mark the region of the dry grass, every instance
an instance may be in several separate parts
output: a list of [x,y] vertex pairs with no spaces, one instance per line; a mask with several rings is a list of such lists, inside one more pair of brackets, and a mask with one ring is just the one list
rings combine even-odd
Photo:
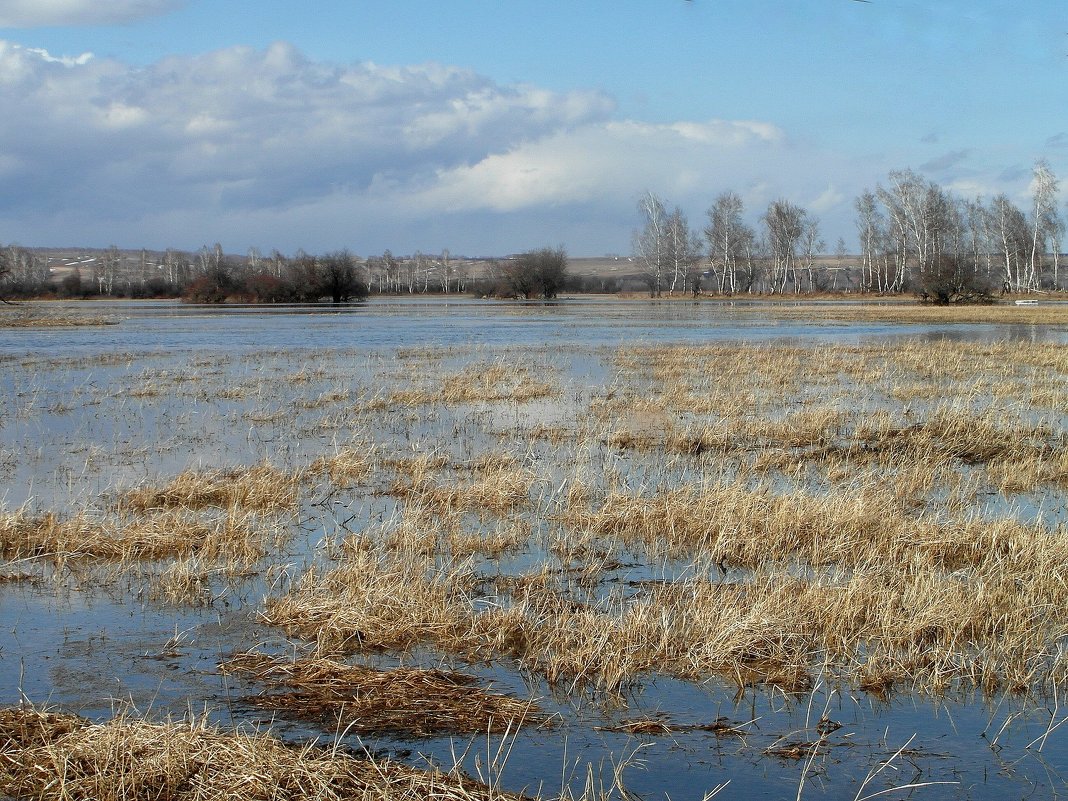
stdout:
[[151,597],[155,600],[178,606],[204,606],[210,604],[212,597],[210,582],[212,571],[208,565],[197,557],[183,557],[176,560],[154,580],[150,589]]
[[750,304],[740,303],[731,307],[734,313],[808,320],[841,320],[897,323],[983,323],[1037,325],[1060,325],[1068,323],[1068,305],[1061,303],[1041,303],[1036,306],[1014,306],[1012,299],[990,305],[939,306],[920,303],[914,300],[898,300],[893,298],[856,303],[834,303],[812,304],[794,302]]
[[309,468],[311,475],[326,474],[331,482],[337,487],[348,487],[365,480],[373,474],[377,455],[374,446],[352,446],[338,449],[333,455],[318,457]]
[[[1068,631],[1058,611],[1068,604],[1068,538],[1063,531],[1006,519],[949,519],[915,510],[891,486],[863,485],[850,496],[777,491],[770,487],[724,482],[646,495],[614,492],[593,509],[569,508],[562,513],[574,533],[553,547],[566,562],[614,564],[612,542],[645,549],[650,559],[692,559],[691,578],[653,585],[591,605],[579,599],[559,573],[544,568],[536,580],[497,585],[505,594],[488,603],[478,601],[479,578],[467,565],[439,561],[444,539],[419,534],[347,539],[334,570],[308,572],[294,591],[267,603],[266,620],[316,643],[321,651],[402,650],[424,644],[470,659],[510,659],[558,686],[590,686],[613,692],[655,671],[694,681],[720,675],[742,686],[761,681],[793,690],[806,689],[815,670],[826,667],[872,690],[902,681],[939,692],[956,682],[980,688],[1033,689],[1066,671],[1057,644]],[[709,571],[736,571],[738,584],[706,578]],[[586,578],[598,581],[599,568]]]
[[193,509],[239,507],[248,510],[264,512],[289,511],[297,506],[300,474],[280,470],[266,463],[246,467],[204,471],[184,471],[163,487],[142,487],[125,491],[119,500],[122,508],[137,511],[180,508]]
[[12,309],[0,309],[0,328],[51,328],[92,327],[118,324],[118,320],[111,318],[52,312],[43,312],[37,308],[27,308],[20,305]]
[[321,657],[291,660],[248,651],[219,666],[225,672],[246,674],[272,691],[245,699],[254,705],[318,723],[328,730],[342,730],[360,734],[398,733],[407,736],[497,733],[511,731],[526,723],[545,723],[534,703],[484,691],[475,686],[476,677],[452,671],[401,668],[385,671],[359,665],[352,665]]
[[497,363],[493,364],[475,364],[457,373],[443,376],[439,382],[424,382],[414,387],[393,390],[383,397],[370,399],[363,402],[360,408],[370,410],[388,406],[416,406],[440,403],[449,404],[461,404],[481,402],[507,402],[522,403],[554,396],[559,392],[552,383],[535,376],[530,368],[520,365]]
[[205,520],[184,510],[172,510],[127,520],[108,517],[94,518],[83,513],[65,519],[51,513],[33,517],[24,511],[0,515],[0,556],[7,559],[45,559],[58,562],[81,559],[129,562],[193,556],[206,560],[221,560],[236,566],[254,562],[264,556],[271,533],[254,516],[234,512],[214,520]]
[[367,756],[357,758],[335,748],[289,746],[266,734],[240,731],[223,732],[201,720],[155,723],[122,715],[101,725],[76,716],[23,707],[0,710],[0,793],[16,798],[31,798],[46,801],[133,801],[137,799],[167,799],[171,801],[311,801],[349,801],[356,799],[383,801],[513,801],[520,798],[454,773],[425,770]]
[[405,499],[409,504],[445,516],[459,512],[487,512],[502,515],[529,505],[531,488],[535,480],[534,472],[520,465],[513,457],[506,455],[490,455],[468,465],[472,478],[466,481],[451,481],[434,473],[449,463],[429,457],[404,465],[408,475],[401,474],[391,487],[391,493]]

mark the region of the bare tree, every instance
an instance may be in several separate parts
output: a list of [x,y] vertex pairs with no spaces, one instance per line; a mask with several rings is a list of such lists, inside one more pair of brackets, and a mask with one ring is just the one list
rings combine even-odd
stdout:
[[695,233],[691,232],[686,217],[677,205],[672,213],[668,218],[665,241],[665,257],[664,261],[672,276],[668,292],[672,294],[680,287],[696,292],[695,267],[701,258],[701,247]]
[[1019,290],[1023,288],[1023,275],[1029,254],[1031,237],[1028,223],[1024,214],[1006,195],[1000,194],[991,201],[986,216],[989,241],[997,250],[1003,271],[1002,283],[1005,288]]
[[826,244],[820,234],[819,219],[813,216],[806,215],[803,223],[801,239],[801,250],[804,268],[808,277],[808,288],[811,293],[819,288],[814,275],[816,257],[825,250]]
[[6,251],[0,249],[0,302],[11,305],[9,301],[4,297],[4,286],[12,272],[12,267]]
[[316,260],[318,264],[317,276],[320,296],[329,296],[334,304],[339,304],[356,298],[361,299],[367,296],[367,288],[358,276],[354,257],[347,249],[323,255]]
[[113,244],[103,253],[99,260],[101,268],[98,278],[100,293],[109,296],[113,294],[115,281],[120,270],[122,262],[122,256],[117,246]]
[[840,237],[836,241],[834,253],[835,264],[833,270],[831,287],[832,291],[837,290],[839,279],[842,273],[848,269],[845,263],[848,254],[848,250],[844,238]]
[[1025,283],[1030,289],[1038,286],[1040,265],[1046,251],[1046,244],[1049,239],[1058,240],[1060,223],[1056,202],[1059,181],[1044,158],[1034,164],[1031,188],[1032,195],[1031,246],[1028,273]]
[[897,255],[897,264],[893,279],[887,288],[891,291],[901,291],[907,283],[910,255],[921,275],[926,270],[930,249],[929,231],[927,214],[928,184],[924,178],[910,169],[890,171],[889,176],[889,188],[877,187],[877,195],[887,211],[890,227],[889,238]]
[[652,297],[661,297],[666,262],[669,220],[663,201],[650,191],[646,191],[639,199],[638,208],[643,220],[643,228],[633,234],[633,254],[643,271]]
[[804,234],[807,214],[804,209],[785,200],[781,199],[770,204],[763,218],[766,229],[768,244],[773,262],[772,291],[785,292],[787,281],[792,280],[795,292],[800,292],[800,282],[797,276],[798,248]]
[[862,288],[869,291],[885,292],[884,274],[880,267],[881,263],[878,256],[885,238],[886,220],[879,208],[877,196],[868,189],[854,200],[854,207],[857,213],[856,224],[861,253]]
[[739,265],[751,254],[755,233],[743,220],[744,206],[740,197],[731,190],[718,195],[707,212],[708,224],[703,231],[708,245],[708,264],[717,282],[717,291],[733,293],[738,290]]

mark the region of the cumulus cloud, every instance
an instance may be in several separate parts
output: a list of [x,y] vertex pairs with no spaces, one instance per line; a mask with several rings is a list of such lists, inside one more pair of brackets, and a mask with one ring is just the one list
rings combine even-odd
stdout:
[[126,22],[168,12],[185,4],[184,0],[0,0],[0,28],[28,28],[50,26],[73,26],[109,24]]
[[231,207],[285,206],[335,191],[363,192],[374,183],[409,182],[439,170],[478,161],[523,141],[607,117],[614,107],[608,98],[593,92],[554,94],[530,86],[500,86],[469,71],[437,65],[382,67],[370,63],[342,66],[312,63],[289,45],[279,43],[261,51],[236,47],[197,57],[171,57],[143,69],[99,59],[64,59],[9,43],[0,43],[0,99],[6,111],[0,123],[0,145],[8,158],[3,178],[21,183],[22,193],[3,192],[0,204],[49,207],[92,201],[104,208],[136,208],[139,202],[169,205],[219,203]]
[[644,185],[676,197],[687,196],[699,187],[706,191],[720,172],[741,154],[751,156],[762,150],[770,151],[780,144],[784,136],[779,129],[762,123],[713,120],[701,123],[692,122],[659,125],[628,121],[598,121],[522,144],[502,153],[493,153],[478,162],[438,171],[431,187],[411,193],[414,201],[429,208],[478,209],[505,212],[548,204],[558,205],[590,202],[608,196],[634,197]]
[[22,243],[194,247],[217,240],[238,251],[251,245],[288,250],[349,246],[360,252],[448,247],[460,252],[494,254],[561,241],[579,253],[626,249],[636,220],[635,199],[647,188],[686,210],[695,229],[715,195],[729,188],[742,195],[754,220],[770,200],[784,196],[821,214],[827,240],[852,233],[850,198],[900,164],[859,163],[792,140],[786,131],[766,121],[713,119],[652,123],[618,118],[613,100],[597,91],[554,92],[522,84],[503,85],[468,70],[437,64],[385,66],[367,62],[341,65],[312,61],[284,42],[259,50],[239,46],[197,56],[172,56],[142,68],[88,55],[62,57],[0,40],[0,232]]

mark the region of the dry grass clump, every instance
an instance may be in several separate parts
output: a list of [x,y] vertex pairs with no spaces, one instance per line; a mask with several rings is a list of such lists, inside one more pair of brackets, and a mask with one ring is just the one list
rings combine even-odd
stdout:
[[178,606],[203,606],[210,603],[212,596],[210,584],[211,570],[202,560],[196,557],[184,557],[176,560],[154,580],[151,586],[151,597],[155,600]]
[[1006,419],[1007,415],[994,409],[974,413],[954,402],[946,402],[939,405],[921,421],[904,427],[896,425],[892,415],[878,415],[857,427],[850,449],[854,451],[884,454],[894,458],[954,459],[966,464],[986,464],[996,459],[1005,460],[1041,457],[1066,444],[1063,436],[1059,437],[1046,425],[1027,425],[1018,419]]
[[343,541],[341,563],[333,570],[322,572],[313,567],[305,573],[296,589],[279,598],[267,598],[263,616],[267,623],[281,626],[291,633],[316,642],[319,651],[325,653],[366,649],[401,650],[421,644],[464,640],[475,577],[464,567],[437,567],[432,558],[378,546],[369,539],[353,536]]
[[[805,684],[809,656],[800,637],[784,634],[782,616],[773,617],[762,607],[747,610],[740,600],[733,620],[709,603],[710,594],[719,591],[719,585],[706,592],[648,594],[612,610],[591,607],[557,591],[544,581],[517,582],[515,595],[476,611],[474,600],[475,576],[465,569],[443,570],[428,559],[407,557],[358,540],[339,567],[323,575],[311,569],[295,591],[266,603],[265,620],[316,643],[319,652],[405,649],[426,644],[469,659],[510,658],[554,684],[578,684],[614,692],[644,673],[661,672],[683,678],[702,679],[714,674],[751,678],[755,675],[793,688]],[[709,642],[721,645],[705,661],[694,662],[693,652]]]
[[[384,398],[377,399],[376,403],[397,406],[415,406],[442,403],[447,404],[508,401],[521,403],[553,396],[557,393],[555,386],[549,382],[536,378],[530,369],[522,365],[500,364],[474,364],[455,374],[444,376],[439,383],[425,383],[412,387],[393,390]],[[366,401],[361,408],[371,408]]]
[[705,731],[714,733],[718,737],[730,736],[739,737],[744,736],[747,732],[737,725],[731,723],[728,718],[720,717],[708,724],[680,724],[672,722],[663,716],[624,720],[617,724],[602,726],[595,726],[595,730],[650,736],[661,735],[669,735],[677,733],[696,731]]
[[450,461],[447,455],[438,451],[429,451],[410,456],[396,456],[384,458],[383,465],[394,470],[397,475],[394,492],[398,494],[406,492],[408,488],[419,486],[433,480],[435,474],[450,466]]
[[325,474],[334,485],[340,487],[348,487],[367,479],[373,472],[375,467],[376,453],[374,446],[364,446],[362,447],[347,447],[339,449],[332,455],[318,457],[311,465],[308,472],[314,475]]
[[120,498],[120,508],[138,511],[178,508],[199,509],[210,507],[230,508],[234,507],[263,512],[289,511],[297,506],[300,473],[282,471],[266,463],[246,467],[204,471],[188,470],[180,474],[164,487],[147,486],[126,491]]
[[446,543],[453,558],[461,560],[474,555],[479,554],[491,559],[498,559],[505,555],[519,550],[531,539],[533,528],[529,520],[511,519],[504,521],[498,521],[494,527],[488,531],[477,530],[473,531],[456,526],[447,528]]
[[203,520],[182,509],[126,520],[111,518],[94,519],[83,513],[63,519],[51,512],[35,517],[21,511],[0,516],[0,557],[8,559],[32,558],[58,561],[85,559],[125,562],[196,556],[206,560],[224,560],[234,566],[254,562],[265,554],[268,531],[249,515],[229,514],[217,520]]
[[545,723],[535,704],[479,689],[474,676],[446,670],[402,668],[385,671],[359,665],[352,665],[321,657],[291,660],[248,651],[220,665],[222,672],[245,674],[269,687],[272,691],[245,699],[254,705],[318,723],[332,730],[344,730],[360,734],[397,733],[415,736],[462,734],[501,733],[514,730],[524,723]]
[[1045,564],[1041,551],[1068,556],[1058,544],[1059,534],[1037,524],[1025,525],[1010,518],[989,520],[974,516],[963,519],[944,519],[937,513],[916,512],[907,495],[903,496],[890,478],[887,483],[855,485],[848,494],[777,491],[767,484],[752,486],[743,481],[725,480],[642,495],[617,491],[610,493],[597,507],[570,506],[560,518],[574,529],[578,541],[592,536],[613,537],[629,545],[642,544],[649,553],[674,558],[697,557],[719,564],[754,569],[773,564],[797,563],[811,567],[835,566],[852,568],[870,565],[918,565],[940,570],[957,570],[989,562],[1001,565],[1007,558],[1025,565],[1029,559]]
[[986,472],[992,484],[1005,493],[1026,493],[1035,492],[1043,485],[1053,485],[1068,486],[1068,447],[1056,450],[1049,459],[1013,457],[995,460],[986,466]]
[[469,465],[472,478],[466,481],[451,481],[435,474],[434,467],[441,462],[418,462],[408,466],[408,477],[401,476],[392,486],[390,492],[405,499],[408,503],[444,516],[464,512],[489,512],[502,515],[529,505],[531,488],[536,480],[533,471],[519,465],[515,459],[506,455],[484,457]]
[[444,378],[441,399],[448,403],[487,401],[505,401],[522,402],[553,396],[556,391],[551,383],[535,378],[531,370],[521,365],[501,364],[475,365],[457,374]]
[[0,710],[0,793],[16,798],[32,798],[44,801],[130,801],[134,799],[167,799],[171,801],[311,801],[349,801],[356,799],[383,801],[491,801],[519,801],[520,796],[505,793],[459,774],[417,769],[392,761],[348,755],[336,748],[287,745],[267,734],[242,731],[223,732],[201,720],[155,723],[122,715],[100,725],[77,716],[21,707]]

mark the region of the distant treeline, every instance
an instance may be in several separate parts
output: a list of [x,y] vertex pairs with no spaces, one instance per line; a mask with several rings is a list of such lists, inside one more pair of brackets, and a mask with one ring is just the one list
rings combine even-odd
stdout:
[[564,250],[545,248],[499,260],[453,259],[447,250],[433,256],[394,257],[390,251],[361,260],[346,250],[318,254],[298,253],[290,257],[276,251],[265,257],[253,249],[245,256],[227,255],[219,243],[193,253],[170,249],[162,253],[121,251],[116,247],[60,257],[47,255],[15,245],[0,248],[0,297],[10,299],[43,298],[177,298],[196,303],[299,303],[360,301],[372,294],[470,294],[501,297],[552,298],[560,292],[618,292],[619,280],[569,275]]
[[79,256],[53,257],[13,245],[0,248],[0,299],[40,297],[79,298],[91,297],[178,298],[197,303],[349,302],[371,295],[464,294],[502,297],[551,298],[562,292],[613,292],[644,287],[655,297],[665,294],[913,293],[936,302],[982,302],[999,293],[1063,289],[1060,265],[1064,223],[1057,207],[1058,181],[1045,161],[1038,161],[1033,168],[1029,208],[1021,209],[1009,196],[962,198],[910,170],[890,172],[887,185],[863,192],[854,202],[859,255],[849,256],[842,238],[829,255],[816,215],[784,198],[770,203],[755,225],[748,223],[740,196],[729,190],[717,196],[707,212],[707,224],[700,232],[691,228],[684,214],[651,192],[644,193],[638,205],[642,226],[633,234],[632,272],[612,278],[572,275],[564,249],[544,248],[498,260],[454,258],[446,249],[439,254],[396,257],[389,251],[362,259],[345,250],[320,254],[264,255],[253,249],[241,257],[225,254],[220,244],[191,253],[180,251],[125,253],[115,247]]

